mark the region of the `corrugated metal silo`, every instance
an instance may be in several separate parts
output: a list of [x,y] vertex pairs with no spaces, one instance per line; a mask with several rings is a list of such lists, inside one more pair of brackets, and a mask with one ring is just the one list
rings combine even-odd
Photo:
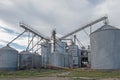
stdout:
[[39,69],[42,67],[42,56],[37,53],[35,53],[34,60],[34,68]]
[[17,70],[18,68],[18,51],[9,46],[6,46],[0,49],[0,70]]
[[29,69],[34,67],[34,58],[35,54],[31,53],[28,51],[22,51],[19,55],[19,65],[20,67],[18,68],[23,69]]
[[87,50],[88,54],[88,64],[90,68],[91,65],[91,49],[90,46]]
[[51,54],[50,55],[50,65],[61,67],[64,67],[64,54],[58,53],[53,53]]
[[81,54],[80,56],[81,51],[78,47],[77,45],[70,45],[68,51],[68,53],[72,55],[73,65],[75,67],[80,67],[81,65]]
[[73,63],[72,62],[72,55],[71,54],[65,53],[64,56],[64,67],[67,67],[72,68]]
[[43,66],[47,64],[49,64],[49,56],[51,53],[51,44],[49,43],[43,42],[45,43],[42,43],[41,51],[42,59]]
[[120,29],[118,29],[112,26],[108,25],[104,25],[104,26],[94,32],[90,35],[91,45],[91,68],[94,69],[120,69]]

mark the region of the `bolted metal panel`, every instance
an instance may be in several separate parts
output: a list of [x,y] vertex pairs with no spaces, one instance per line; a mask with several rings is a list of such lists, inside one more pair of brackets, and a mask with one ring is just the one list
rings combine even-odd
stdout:
[[43,66],[47,64],[49,64],[49,56],[51,52],[51,44],[49,43],[43,42],[45,43],[42,43],[41,51],[42,59]]
[[64,54],[58,53],[53,53],[51,54],[50,55],[50,64],[54,66],[64,67]]
[[25,68],[29,69],[34,67],[34,58],[35,54],[33,54],[28,51],[22,51],[19,55],[19,63],[20,69],[27,69]]
[[[91,45],[91,56],[90,54],[91,60],[91,68],[94,69],[120,69],[120,56],[119,51],[120,53],[120,30],[113,27],[114,28],[110,28],[113,26],[106,25],[104,26],[103,27],[103,28],[98,30],[94,32],[90,35]],[[106,27],[111,27],[109,28],[104,28]]]
[[58,41],[57,42],[55,46],[55,52],[62,53],[62,54],[66,52],[66,44],[67,46],[66,42]]
[[0,70],[17,70],[18,68],[18,51],[14,49],[9,46],[7,46],[0,49]]

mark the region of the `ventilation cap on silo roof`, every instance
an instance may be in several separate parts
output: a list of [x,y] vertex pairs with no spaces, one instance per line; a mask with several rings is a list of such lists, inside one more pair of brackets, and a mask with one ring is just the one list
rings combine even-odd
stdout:
[[17,51],[17,50],[13,48],[8,45],[7,46],[0,48],[0,50],[12,50]]

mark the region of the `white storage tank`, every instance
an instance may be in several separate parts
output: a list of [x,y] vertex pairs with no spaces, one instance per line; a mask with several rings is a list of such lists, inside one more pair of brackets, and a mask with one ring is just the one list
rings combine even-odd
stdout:
[[66,46],[67,46],[66,42],[58,41],[57,40],[55,47],[55,52],[62,53],[63,55],[66,51]]
[[34,58],[35,54],[31,53],[28,51],[21,51],[23,52],[19,53],[19,68],[22,69],[29,69],[34,67]]
[[49,64],[49,56],[51,53],[51,44],[46,42],[43,42],[41,46],[42,46],[41,49],[42,60],[43,66],[47,64]]
[[4,46],[6,47],[0,48],[0,70],[17,70],[18,68],[18,51],[9,46]]
[[90,68],[91,65],[91,50],[90,45],[87,50],[88,54],[88,64]]
[[112,26],[108,25],[104,25],[104,26],[94,32],[90,35],[91,45],[91,68],[94,69],[120,69],[120,29],[118,29]]
[[80,67],[81,65],[81,57],[80,53],[81,55],[81,50],[79,49],[77,45],[70,45],[68,51],[68,53],[72,55],[73,65],[73,67]]
[[55,52],[55,53],[50,54],[50,65],[61,67],[64,67],[64,54],[58,53]]
[[73,62],[72,63],[73,59],[72,61],[72,55],[67,53],[64,53],[64,67],[72,68]]

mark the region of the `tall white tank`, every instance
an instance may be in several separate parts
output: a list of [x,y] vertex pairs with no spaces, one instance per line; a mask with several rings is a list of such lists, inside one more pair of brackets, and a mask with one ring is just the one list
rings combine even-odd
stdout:
[[55,52],[60,53],[66,53],[66,46],[67,46],[66,42],[58,41],[57,40],[55,47]]
[[42,59],[43,66],[47,64],[49,64],[49,56],[51,52],[51,44],[49,43],[43,42],[45,43],[42,43],[41,51]]
[[61,67],[64,67],[64,54],[58,53],[55,52],[55,53],[50,54],[50,65]]
[[94,69],[120,69],[120,29],[118,29],[112,26],[108,25],[104,25],[104,26],[94,32],[90,35],[91,45],[91,68]]
[[9,46],[4,46],[6,47],[0,48],[0,70],[17,70],[18,68],[18,51]]
[[73,63],[72,56],[72,55],[68,53],[64,53],[64,67],[72,68]]
[[81,65],[81,54],[80,56],[81,51],[78,47],[77,45],[70,45],[68,51],[68,53],[72,55],[73,65],[75,67],[80,67]]

